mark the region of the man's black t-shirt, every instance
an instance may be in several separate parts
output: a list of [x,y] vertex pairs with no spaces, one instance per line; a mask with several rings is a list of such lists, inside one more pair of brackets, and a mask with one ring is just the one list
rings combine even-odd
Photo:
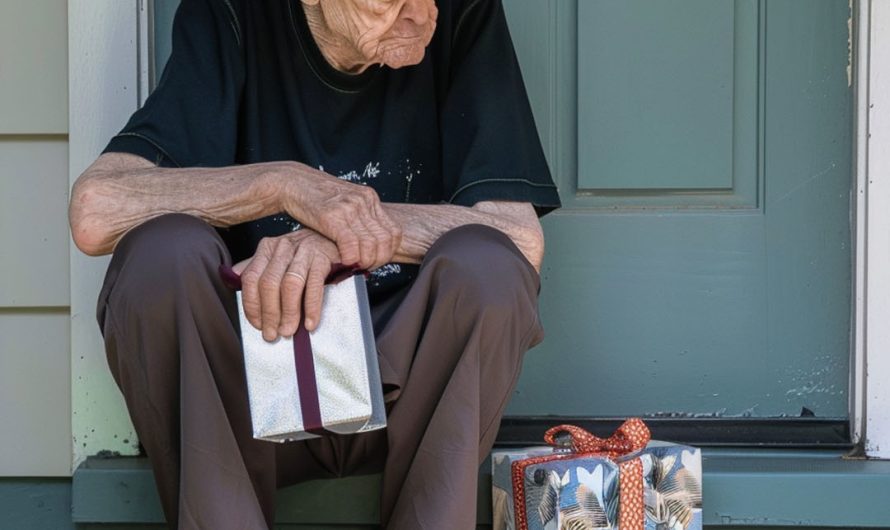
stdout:
[[[174,22],[172,54],[155,91],[104,151],[135,153],[163,167],[214,167],[282,160],[296,160],[349,181],[374,187],[383,202],[438,203],[445,202],[468,206],[487,200],[531,202],[541,215],[560,205],[538,138],[500,0],[439,0],[437,29],[421,64],[399,69],[375,66],[358,75],[347,75],[332,68],[322,56],[308,28],[301,0],[182,0]],[[252,256],[261,237],[280,235],[299,227],[291,217],[281,214],[219,230],[236,261]],[[378,298],[412,281],[417,266],[389,264],[372,274],[368,284],[372,298]]]

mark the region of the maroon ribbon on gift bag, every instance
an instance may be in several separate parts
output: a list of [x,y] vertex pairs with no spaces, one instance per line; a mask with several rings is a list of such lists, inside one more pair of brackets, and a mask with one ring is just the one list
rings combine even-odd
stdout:
[[[304,313],[302,312],[297,332],[293,337],[293,346],[298,390],[304,430],[312,434],[321,435],[330,433],[323,426],[318,395],[318,388],[310,335],[304,324]],[[332,265],[332,269],[325,281],[325,285],[337,284],[353,276],[365,272],[355,266],[347,266],[339,263]],[[220,275],[224,283],[229,287],[235,290],[241,290],[242,284],[240,276],[230,267],[223,264],[219,268]]]

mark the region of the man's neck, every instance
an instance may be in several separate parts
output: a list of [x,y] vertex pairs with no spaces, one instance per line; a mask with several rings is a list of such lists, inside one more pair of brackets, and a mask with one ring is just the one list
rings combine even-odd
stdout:
[[364,71],[370,64],[348,39],[331,31],[324,18],[324,13],[319,5],[311,5],[301,2],[310,31],[318,47],[326,61],[334,68],[339,71],[350,74],[358,74]]

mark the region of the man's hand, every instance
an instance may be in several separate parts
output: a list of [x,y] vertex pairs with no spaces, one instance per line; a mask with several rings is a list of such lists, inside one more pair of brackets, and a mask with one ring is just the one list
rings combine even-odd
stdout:
[[342,261],[336,245],[329,239],[312,230],[305,228],[295,232],[261,240],[253,258],[238,263],[232,269],[241,276],[244,311],[249,322],[262,332],[265,340],[271,341],[280,336],[290,337],[297,331],[302,309],[305,313],[304,323],[307,330],[315,330],[320,319],[324,289],[324,283],[334,264]]
[[[348,182],[301,164],[295,168],[295,174],[308,178],[284,178],[283,208],[294,218],[335,242],[344,265],[359,265],[361,269],[372,270],[390,262],[401,244],[402,230],[385,211],[375,190],[370,187]],[[312,175],[306,175],[307,171],[316,173]]]

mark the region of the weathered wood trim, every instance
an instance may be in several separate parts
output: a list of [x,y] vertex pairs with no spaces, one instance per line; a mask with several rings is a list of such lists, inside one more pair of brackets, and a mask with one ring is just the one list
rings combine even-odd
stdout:
[[[69,54],[69,175],[70,185],[92,163],[112,136],[120,129],[139,103],[138,36],[139,0],[68,0]],[[104,354],[104,347],[94,316],[97,297],[108,259],[86,257],[70,243],[71,270],[71,354],[73,467],[89,456],[103,450],[134,455],[137,450],[137,442],[120,394],[109,373]]]
[[862,0],[859,7],[860,24],[859,98],[860,122],[859,127],[857,203],[860,207],[856,218],[862,251],[858,254],[857,277],[862,288],[858,306],[861,325],[857,325],[857,354],[861,368],[857,374],[862,382],[862,392],[857,409],[860,416],[864,415],[864,450],[868,457],[890,459],[890,328],[887,324],[890,319],[890,242],[887,237],[890,220],[890,152],[886,147],[890,142],[890,2]]

